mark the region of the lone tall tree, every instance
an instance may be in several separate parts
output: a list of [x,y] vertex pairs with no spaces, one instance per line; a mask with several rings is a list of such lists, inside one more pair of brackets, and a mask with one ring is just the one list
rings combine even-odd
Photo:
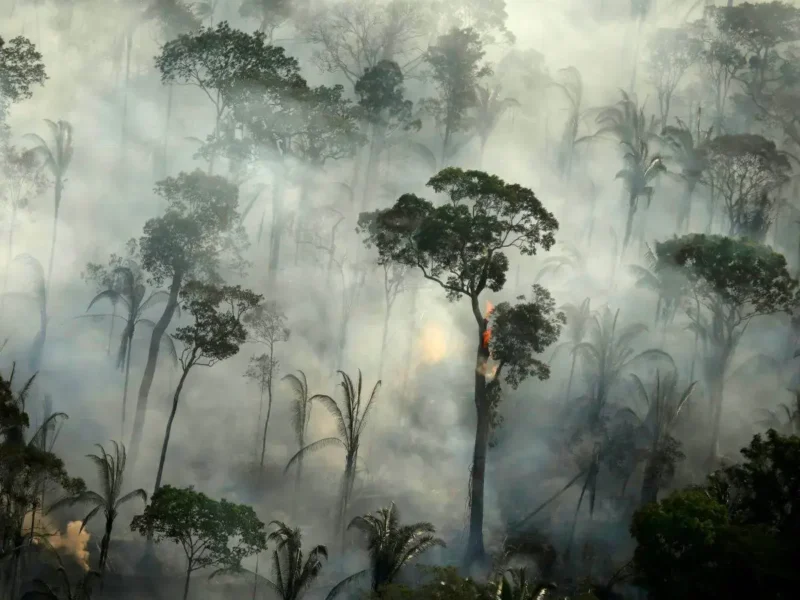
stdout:
[[179,358],[182,371],[173,399],[172,407],[167,424],[161,452],[155,487],[155,492],[160,488],[171,431],[183,387],[190,371],[197,366],[211,367],[220,361],[235,356],[246,339],[246,330],[242,320],[247,313],[255,308],[262,297],[239,286],[218,286],[193,281],[186,285],[182,293],[184,297],[184,309],[189,311],[194,319],[194,324],[179,328],[173,337],[184,345]]
[[[539,248],[550,249],[558,223],[531,190],[482,172],[448,168],[431,178],[427,185],[436,192],[447,194],[448,201],[438,206],[413,194],[402,195],[391,208],[360,216],[359,225],[366,233],[365,244],[377,246],[380,264],[401,263],[420,270],[424,277],[440,285],[451,302],[467,296],[477,327],[474,378],[474,399],[477,415],[477,425],[472,470],[470,529],[467,562],[483,558],[484,479],[494,394],[490,393],[491,376],[487,378],[487,362],[490,357],[489,319],[483,314],[479,298],[485,290],[500,291],[506,282],[509,260],[505,252],[513,247],[523,255],[534,255]],[[503,309],[504,318],[520,324],[526,306],[531,317],[538,311],[545,318],[538,324],[527,323],[519,338],[514,338],[514,328],[502,328],[507,333],[500,349],[505,362],[523,361],[518,365],[509,365],[505,379],[512,385],[538,369],[541,376],[546,376],[546,365],[524,364],[538,332],[528,328],[543,324],[552,325],[552,300],[545,297],[546,291],[536,285],[534,302]],[[545,301],[543,306],[537,307],[537,300]],[[524,339],[529,332],[533,338]]]
[[657,270],[676,269],[685,276],[689,284],[692,301],[686,303],[685,308],[694,330],[698,333],[704,349],[704,373],[710,398],[712,431],[709,463],[713,462],[718,454],[725,377],[735,351],[751,319],[758,316],[781,312],[790,313],[797,305],[798,281],[789,275],[785,258],[768,247],[748,241],[713,235],[691,234],[656,244]]
[[143,268],[151,275],[150,284],[159,287],[169,280],[168,298],[162,315],[156,323],[151,337],[147,362],[139,390],[130,446],[130,462],[135,463],[143,430],[148,397],[153,381],[162,338],[179,303],[179,295],[186,281],[215,277],[224,252],[224,241],[238,241],[241,232],[237,210],[238,192],[236,187],[221,177],[209,176],[197,170],[192,173],[183,173],[158,182],[154,192],[168,203],[163,216],[148,220],[139,243]]

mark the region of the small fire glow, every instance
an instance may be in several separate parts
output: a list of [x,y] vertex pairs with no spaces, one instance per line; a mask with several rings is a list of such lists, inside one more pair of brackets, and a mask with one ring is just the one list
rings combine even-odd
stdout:
[[422,329],[421,335],[419,342],[422,360],[427,363],[437,363],[444,359],[447,353],[446,332],[441,326],[434,322],[428,322]]
[[[494,311],[495,307],[490,301],[487,301],[486,309],[484,315],[484,319],[486,323],[486,328],[482,336],[482,340],[483,348],[488,351],[492,335],[492,330],[488,322],[491,316]],[[490,365],[491,354],[488,359],[484,360],[481,365],[477,368],[477,372],[487,378],[493,378],[496,374],[498,367],[497,365]]]

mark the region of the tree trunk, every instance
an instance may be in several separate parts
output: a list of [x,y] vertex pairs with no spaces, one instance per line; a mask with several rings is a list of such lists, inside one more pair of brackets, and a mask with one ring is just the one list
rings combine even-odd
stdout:
[[113,336],[115,319],[116,317],[117,303],[115,300],[112,304],[112,318],[110,322],[109,332],[107,346],[107,356],[110,356],[110,350]]
[[186,577],[185,580],[183,596],[183,600],[187,600],[189,593],[190,580],[191,572],[191,567],[190,565],[187,569]]
[[51,248],[45,290],[45,312],[50,295],[52,274],[57,237],[57,229],[59,213],[62,196],[62,182],[60,176],[56,176],[55,187],[54,191],[55,195],[54,202],[55,202],[54,209],[53,226],[51,242]]
[[128,338],[127,346],[128,344],[125,369],[123,393],[121,423],[121,437],[124,438],[125,432],[125,425],[127,410],[127,400],[130,369],[132,345],[132,336]]
[[[271,380],[272,376],[271,375],[267,385],[268,399],[268,404],[266,417],[263,432],[261,454],[260,462],[261,472],[263,472],[265,458],[268,427],[273,399]],[[272,362],[273,359],[272,352],[270,352],[270,369],[273,369]]]
[[368,211],[374,199],[378,168],[380,161],[379,159],[383,149],[385,132],[385,127],[378,125],[372,125],[371,130],[371,136],[365,176],[365,182],[362,200],[362,211]]
[[385,358],[391,312],[392,305],[387,302],[383,325],[383,329],[378,372],[378,379],[381,380],[385,361]]
[[113,518],[106,519],[105,533],[101,541],[101,553],[99,561],[99,570],[102,579],[104,576],[108,555],[113,525]]
[[465,561],[468,566],[484,559],[485,553],[483,535],[484,495],[486,458],[490,428],[490,407],[487,399],[486,388],[485,366],[489,356],[488,348],[484,343],[484,336],[487,324],[479,309],[477,296],[472,298],[472,307],[474,315],[478,323],[478,344],[474,377],[474,399],[477,416],[477,423],[471,473],[470,518],[469,536]]
[[709,383],[710,415],[712,428],[710,442],[711,440],[708,462],[709,468],[716,464],[719,454],[719,443],[724,385],[724,371],[716,375]]
[[308,176],[304,178],[300,185],[300,196],[296,220],[295,221],[295,250],[294,265],[298,266],[302,245],[306,231],[305,223],[311,210],[311,196],[310,183],[311,175],[309,171]]
[[284,208],[283,204],[284,184],[283,173],[277,173],[275,177],[273,192],[273,210],[271,231],[270,250],[268,273],[268,287],[275,287],[280,261],[280,256],[281,244],[284,226]]
[[173,398],[173,404],[168,421],[162,446],[158,469],[154,490],[154,495],[161,486],[161,484],[167,451],[171,433],[171,430],[177,410],[180,394],[191,366],[184,368]]
[[167,85],[167,104],[163,138],[162,157],[162,176],[166,177],[168,170],[168,151],[169,129],[171,121],[171,116],[173,100],[173,85]]
[[126,54],[125,73],[123,87],[123,97],[121,123],[121,140],[120,163],[121,170],[120,174],[123,184],[123,191],[127,191],[127,185],[128,181],[126,164],[127,136],[127,121],[128,99],[128,93],[130,74],[130,68],[133,30],[127,30],[125,40],[125,50]]
[[622,255],[625,252],[628,246],[632,232],[634,218],[637,210],[637,197],[631,192],[629,199],[628,213],[627,216],[625,232],[622,247]]
[[157,364],[161,340],[173,316],[174,311],[178,304],[178,297],[182,284],[184,273],[176,272],[173,276],[168,301],[163,313],[153,330],[151,337],[146,365],[139,390],[130,446],[129,460],[131,465],[135,464],[143,430],[148,398],[153,381]]
[[[258,445],[258,440],[261,435],[261,421],[263,413],[263,407],[264,389],[261,385],[260,398],[258,419],[256,427],[256,437],[255,435],[256,443]],[[257,451],[257,445],[256,446],[256,453]]]
[[573,351],[573,355],[570,372],[569,374],[565,402],[570,402],[571,401],[570,397],[570,393],[572,385],[575,368],[576,364],[577,356]]
[[688,231],[690,223],[691,209],[693,194],[696,185],[696,181],[690,180],[686,183],[677,221],[677,231]]
[[658,494],[658,471],[653,463],[655,459],[655,449],[654,449],[645,467],[644,475],[641,492],[641,505],[643,506],[649,503],[656,502]]

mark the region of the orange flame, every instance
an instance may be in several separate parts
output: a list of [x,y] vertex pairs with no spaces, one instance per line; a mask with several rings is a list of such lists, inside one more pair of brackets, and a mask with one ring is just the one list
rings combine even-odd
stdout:
[[[487,327],[483,334],[482,339],[482,343],[484,348],[488,348],[491,338],[491,328],[487,326]],[[495,307],[491,302],[487,300],[486,310],[484,316],[484,320],[488,321],[494,311]]]

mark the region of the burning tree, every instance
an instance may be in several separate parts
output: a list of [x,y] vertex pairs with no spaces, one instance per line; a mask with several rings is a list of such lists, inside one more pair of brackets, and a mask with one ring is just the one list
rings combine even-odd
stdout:
[[[391,208],[359,215],[359,230],[365,232],[365,245],[378,247],[379,264],[402,264],[420,270],[424,277],[443,287],[450,302],[468,296],[477,326],[477,345],[474,398],[477,415],[477,424],[472,470],[470,532],[466,561],[471,563],[484,557],[483,533],[484,479],[489,435],[499,396],[499,375],[505,368],[505,381],[514,388],[529,375],[544,379],[550,374],[547,366],[532,356],[556,340],[565,317],[554,313],[554,303],[545,289],[536,285],[530,302],[521,296],[517,305],[504,303],[486,314],[481,311],[481,294],[487,289],[497,293],[504,287],[509,266],[506,250],[514,247],[523,255],[534,255],[538,248],[550,249],[558,223],[531,190],[480,171],[446,168],[430,179],[427,185],[436,192],[447,194],[449,201],[439,206],[412,194],[402,195]],[[497,365],[490,370],[489,362],[493,357]],[[491,334],[490,321],[494,324],[495,336]]]

